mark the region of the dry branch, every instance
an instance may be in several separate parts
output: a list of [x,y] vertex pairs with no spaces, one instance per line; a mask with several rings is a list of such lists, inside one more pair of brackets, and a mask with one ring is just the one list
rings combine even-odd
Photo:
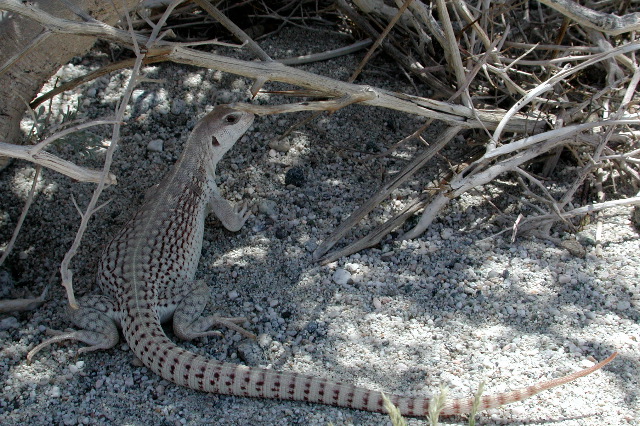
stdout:
[[637,12],[625,15],[621,17],[611,13],[604,13],[595,11],[570,0],[540,0],[540,2],[556,10],[566,16],[574,20],[585,27],[613,35],[618,35],[629,32],[640,30],[640,13]]
[[[173,62],[215,69],[261,81],[275,81],[287,83],[322,92],[331,97],[356,96],[366,90],[375,92],[375,97],[370,100],[362,101],[364,105],[377,106],[440,120],[452,125],[468,128],[483,128],[494,129],[503,118],[505,111],[500,109],[490,110],[473,110],[467,107],[416,96],[401,94],[370,86],[352,84],[300,70],[275,62],[250,62],[187,48],[160,41],[157,47],[148,50],[147,57],[161,56]],[[31,5],[26,5],[15,0],[0,0],[0,8],[22,14],[37,21],[42,25],[54,32],[90,35],[121,43],[125,46],[132,46],[132,37],[126,32],[99,22],[80,22],[64,20],[51,16]],[[512,117],[505,129],[512,132],[523,133],[536,133],[544,127],[543,123],[537,123],[527,116],[517,115]],[[148,44],[148,38],[139,34],[134,34],[135,41],[143,45]]]

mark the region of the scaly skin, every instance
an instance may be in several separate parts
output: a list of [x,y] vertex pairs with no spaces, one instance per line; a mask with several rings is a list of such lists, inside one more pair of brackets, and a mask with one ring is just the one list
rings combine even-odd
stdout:
[[[214,181],[216,164],[252,124],[253,115],[219,105],[196,125],[180,158],[170,173],[151,193],[134,217],[114,238],[106,248],[99,266],[98,283],[104,295],[82,299],[80,310],[70,310],[71,319],[82,330],[58,335],[40,344],[29,353],[28,360],[45,345],[64,340],[78,340],[89,344],[79,352],[111,348],[119,342],[117,326],[122,327],[126,341],[143,364],[167,380],[197,390],[228,395],[308,401],[376,412],[385,412],[381,393],[352,385],[307,375],[245,366],[217,361],[182,349],[167,338],[160,323],[172,318],[176,336],[186,340],[220,333],[209,330],[215,323],[233,327],[233,321],[217,317],[200,317],[209,295],[207,286],[193,280],[201,252],[205,217],[211,210],[229,230],[238,231],[248,218],[246,208],[234,209],[219,194]],[[481,397],[479,411],[527,398],[539,392],[568,382],[597,370],[613,359],[615,354],[603,362],[568,376],[509,392]],[[388,395],[389,399],[407,416],[425,416],[428,412],[429,398]],[[473,399],[448,400],[441,415],[470,413]]]

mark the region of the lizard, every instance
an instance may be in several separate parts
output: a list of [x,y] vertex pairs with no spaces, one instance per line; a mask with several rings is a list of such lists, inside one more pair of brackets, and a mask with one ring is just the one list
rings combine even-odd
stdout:
[[[169,339],[160,324],[172,319],[175,336],[188,340],[220,333],[211,329],[216,323],[236,328],[234,320],[202,315],[210,291],[204,282],[194,280],[202,246],[205,216],[211,211],[230,231],[239,231],[249,217],[246,204],[242,207],[233,207],[220,194],[215,182],[216,164],[250,126],[254,118],[253,114],[235,110],[225,105],[218,105],[201,119],[192,130],[181,155],[171,171],[151,192],[133,217],[105,248],[98,269],[97,280],[103,294],[80,299],[80,309],[68,308],[70,317],[79,330],[61,333],[42,342],[27,354],[28,361],[45,346],[65,340],[81,341],[89,345],[78,349],[79,353],[112,348],[119,342],[119,326],[129,346],[144,365],[168,381],[196,390],[227,395],[304,401],[385,413],[382,392],[310,375],[223,362],[185,350]],[[558,386],[598,370],[614,358],[614,354],[604,361],[569,375],[508,392],[480,397],[479,411],[528,398],[543,390]],[[394,395],[387,396],[405,416],[426,416],[429,410],[430,398]],[[473,398],[447,400],[440,415],[468,414],[472,409]]]

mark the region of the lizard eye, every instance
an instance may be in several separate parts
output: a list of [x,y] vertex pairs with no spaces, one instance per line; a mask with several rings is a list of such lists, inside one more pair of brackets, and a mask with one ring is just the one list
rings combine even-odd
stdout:
[[230,114],[225,117],[225,121],[230,124],[236,123],[238,121],[238,117],[237,116],[233,114]]

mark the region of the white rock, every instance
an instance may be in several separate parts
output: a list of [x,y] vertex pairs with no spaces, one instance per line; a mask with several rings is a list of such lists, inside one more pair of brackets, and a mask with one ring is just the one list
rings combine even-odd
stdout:
[[571,279],[571,277],[570,275],[562,274],[558,276],[558,283],[561,284],[566,284],[570,283]]
[[623,311],[628,310],[630,307],[630,302],[627,300],[623,300],[618,302],[617,307],[618,310]]
[[351,278],[351,274],[347,271],[345,269],[339,268],[333,273],[332,280],[337,284],[342,285],[346,285],[349,281]]
[[453,236],[453,232],[452,229],[448,228],[446,228],[441,231],[441,238],[444,240],[446,240],[452,237]]
[[380,310],[382,307],[382,303],[380,299],[378,298],[374,298],[373,300],[373,304],[376,310]]

